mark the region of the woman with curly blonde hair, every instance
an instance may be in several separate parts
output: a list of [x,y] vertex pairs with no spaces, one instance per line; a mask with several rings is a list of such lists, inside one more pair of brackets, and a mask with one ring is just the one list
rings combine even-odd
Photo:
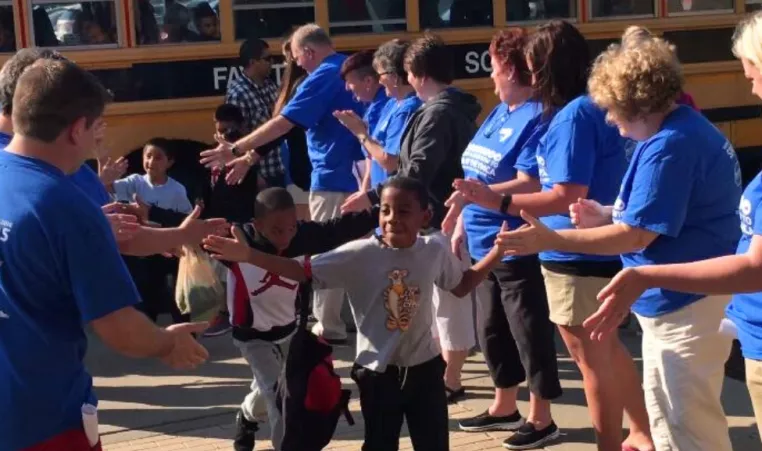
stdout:
[[[690,107],[676,104],[684,86],[681,70],[672,46],[660,38],[653,38],[634,46],[613,46],[597,58],[588,85],[592,100],[606,112],[608,120],[617,126],[621,135],[636,140],[638,144],[613,207],[572,205],[572,217],[580,230],[550,231],[532,217],[525,218],[532,226],[525,230],[501,234],[497,239],[516,253],[533,252],[539,247],[604,255],[620,255],[625,268],[636,268],[643,265],[686,262],[727,255],[733,252],[739,237],[737,207],[741,192],[740,167],[731,144],[707,119]],[[613,331],[631,306],[643,329],[643,385],[653,441],[657,450],[731,451],[726,418],[720,400],[725,364],[732,340],[719,332],[720,324],[730,296],[693,294],[690,289],[649,289],[624,304],[608,296],[605,288],[598,297],[605,303],[619,303],[615,315],[595,313],[585,323],[595,339],[603,339]]]

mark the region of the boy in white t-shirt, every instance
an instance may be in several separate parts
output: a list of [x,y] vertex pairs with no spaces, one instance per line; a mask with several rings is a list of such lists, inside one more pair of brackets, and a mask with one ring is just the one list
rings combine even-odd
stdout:
[[146,204],[175,212],[189,214],[193,208],[184,186],[175,180],[168,176],[168,171],[174,163],[174,157],[169,153],[166,140],[157,138],[150,140],[143,148],[143,167],[146,173],[144,175],[134,174],[116,181],[107,187],[110,192],[115,195],[117,201],[132,202],[135,196],[142,200]]

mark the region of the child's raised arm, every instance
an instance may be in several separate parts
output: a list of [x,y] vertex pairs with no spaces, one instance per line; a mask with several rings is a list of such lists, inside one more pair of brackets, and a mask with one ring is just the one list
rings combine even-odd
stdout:
[[231,230],[232,238],[226,238],[218,236],[209,236],[203,242],[203,247],[212,254],[214,259],[251,264],[273,273],[301,283],[308,280],[308,276],[304,267],[296,260],[272,255],[264,253],[248,246],[244,233],[239,227],[233,226]]

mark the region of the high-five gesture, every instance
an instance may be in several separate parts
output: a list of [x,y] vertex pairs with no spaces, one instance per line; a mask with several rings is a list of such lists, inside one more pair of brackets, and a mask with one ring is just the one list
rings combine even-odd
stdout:
[[532,255],[545,250],[555,249],[555,244],[560,240],[560,236],[554,231],[545,226],[543,223],[528,213],[522,210],[521,217],[527,223],[516,230],[512,231],[502,231],[498,234],[496,242],[504,251],[505,255]]
[[208,323],[204,322],[199,322],[195,323],[187,323],[177,324],[167,327],[166,330],[174,339],[174,343],[169,353],[161,357],[162,362],[175,369],[192,369],[205,362],[209,356],[208,352],[191,334],[195,333],[198,334],[204,332],[208,327]]
[[235,226],[231,226],[230,231],[232,238],[225,238],[221,236],[211,235],[207,237],[203,240],[203,248],[210,252],[213,258],[233,262],[246,262],[250,260],[251,249],[248,245],[244,234],[242,230]]
[[185,244],[192,245],[197,245],[201,243],[204,238],[210,235],[221,235],[225,234],[229,226],[226,220],[217,218],[203,220],[199,219],[201,212],[201,208],[197,205],[192,212],[188,216],[179,227],[184,232]]
[[493,191],[490,186],[478,180],[472,179],[457,179],[453,182],[453,186],[462,196],[465,201],[479,205],[487,209],[499,211],[503,196]]
[[583,326],[590,330],[590,336],[592,340],[603,340],[616,331],[621,323],[630,312],[630,308],[648,287],[646,282],[636,268],[626,268],[618,273],[600,292],[597,297],[601,304],[597,311],[584,322]]
[[236,157],[233,152],[234,144],[227,141],[220,135],[216,134],[214,139],[218,142],[218,147],[201,152],[201,158],[200,162],[208,168],[218,168],[223,167],[228,163],[235,159]]
[[99,165],[98,172],[99,177],[104,186],[108,186],[113,184],[117,180],[123,177],[128,167],[128,162],[123,156],[115,160],[109,157],[104,160],[98,160]]

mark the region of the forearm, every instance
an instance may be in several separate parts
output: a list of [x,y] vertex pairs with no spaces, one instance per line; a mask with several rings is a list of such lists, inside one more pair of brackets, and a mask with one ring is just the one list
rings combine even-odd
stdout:
[[587,229],[573,229],[557,231],[558,239],[552,243],[552,249],[563,252],[613,256],[636,251],[645,248],[655,238],[655,234],[621,224],[613,224],[604,226]]
[[364,147],[368,152],[373,160],[374,160],[387,171],[394,171],[398,165],[398,157],[387,153],[382,145],[371,138],[368,138],[365,142]]
[[501,262],[502,255],[497,247],[493,247],[487,256],[477,262],[470,268],[463,273],[463,277],[458,286],[451,290],[452,294],[458,297],[463,297],[469,293],[478,286],[481,282],[485,280],[491,270]]
[[120,254],[132,256],[147,256],[160,254],[168,252],[187,244],[187,238],[185,232],[179,228],[167,228],[163,229],[143,227],[137,235],[130,240],[119,243]]
[[297,261],[293,259],[281,257],[264,253],[255,249],[251,248],[247,260],[248,263],[280,276],[293,280],[300,283],[307,281],[307,275],[304,267]]
[[177,227],[187,218],[187,214],[178,212],[173,210],[165,209],[154,206],[150,206],[148,212],[148,220],[159,224],[165,227]]
[[365,172],[363,176],[363,177],[360,189],[362,191],[368,191],[370,188],[370,175],[372,164],[372,163],[371,159],[366,159]]
[[509,194],[513,195],[539,192],[541,188],[540,182],[535,179],[523,179],[515,178],[509,181],[491,185],[489,185],[491,190],[499,194]]
[[[526,211],[533,216],[538,217],[547,216],[557,214],[568,214],[570,205],[578,199],[569,197],[572,196],[564,196],[554,190],[545,191],[521,194],[517,194],[512,196],[511,204],[508,209],[508,213],[512,215],[518,216],[522,210]],[[494,209],[499,210],[499,205]]]
[[107,346],[123,355],[134,358],[161,357],[168,355],[174,347],[174,337],[163,329],[157,327],[143,314],[132,307],[126,307],[96,320],[92,321],[93,329]]
[[711,259],[688,263],[639,267],[633,269],[642,275],[648,287],[653,287],[682,292],[708,295],[719,294],[745,293],[762,291],[762,262],[756,261],[747,254],[718,257]]
[[264,145],[276,140],[290,131],[295,125],[282,115],[278,116],[268,121],[248,135],[236,142],[235,146],[242,151],[248,151]]

